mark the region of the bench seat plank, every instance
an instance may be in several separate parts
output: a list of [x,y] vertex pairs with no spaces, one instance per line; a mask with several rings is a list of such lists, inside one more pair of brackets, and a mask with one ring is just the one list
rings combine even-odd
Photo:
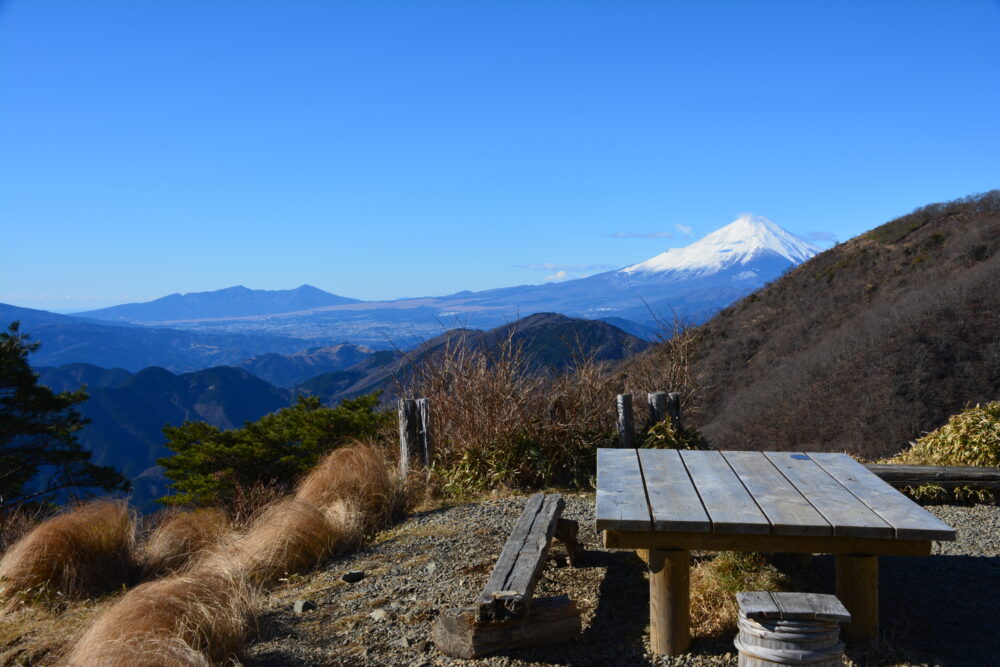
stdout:
[[706,532],[711,530],[712,524],[703,506],[700,498],[690,478],[678,451],[671,449],[639,449],[638,454],[646,486],[654,530],[676,530],[688,532]]
[[810,453],[810,458],[892,527],[897,539],[939,540],[954,540],[956,536],[955,530],[905,496],[846,454],[830,453]]
[[635,449],[622,449],[598,448],[597,455],[596,526],[598,530],[649,530],[653,527],[646,496],[638,456]]
[[829,474],[806,454],[793,452],[765,452],[765,455],[832,526],[834,536],[868,537],[873,538],[896,538],[894,529]]
[[760,510],[736,474],[718,451],[684,450],[680,454],[712,523],[712,533],[771,534],[772,527],[768,519]]
[[771,523],[775,534],[794,535],[813,535],[824,536],[833,534],[832,526],[775,467],[761,452],[743,451],[724,451],[722,454]]
[[549,545],[555,532],[558,520],[564,506],[564,500],[558,495],[547,495],[540,493],[530,497],[515,527],[503,548],[495,566],[477,602],[478,610],[477,617],[481,622],[522,617],[527,613],[535,585],[544,566]]

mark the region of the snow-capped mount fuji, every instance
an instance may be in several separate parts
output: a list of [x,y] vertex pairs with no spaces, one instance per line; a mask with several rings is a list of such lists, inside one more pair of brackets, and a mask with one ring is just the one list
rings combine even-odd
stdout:
[[[446,325],[489,329],[537,313],[552,312],[574,317],[600,319],[624,326],[637,323],[644,326],[656,319],[671,320],[675,315],[696,324],[819,252],[818,248],[764,218],[744,216],[686,247],[670,249],[643,262],[583,278],[540,285],[525,285],[474,292],[460,292],[443,296],[364,302],[320,292],[307,286],[291,291],[259,292],[238,288],[194,295],[175,295],[145,304],[129,304],[82,315],[207,332],[265,333],[322,340],[316,345],[346,341],[380,349],[389,341],[433,337]],[[232,308],[227,297],[233,292],[254,297],[254,307]],[[266,301],[267,308],[257,307],[260,300]],[[188,304],[196,296],[197,304]]]
[[818,248],[765,218],[743,216],[686,247],[671,249],[643,262],[584,278],[552,284],[511,287],[473,293],[465,292],[431,300],[440,313],[467,314],[477,327],[492,317],[505,317],[509,320],[539,312],[555,312],[576,317],[612,320],[616,317],[645,323],[654,318],[670,319],[676,314],[689,321],[698,322],[818,253]]
[[677,279],[691,279],[714,274],[734,268],[743,269],[735,275],[754,270],[752,266],[764,260],[769,263],[785,264],[785,268],[800,264],[818,253],[820,249],[807,241],[790,233],[766,218],[744,215],[728,225],[683,248],[674,248],[645,261],[623,268],[619,273],[635,279],[648,279],[654,277]]

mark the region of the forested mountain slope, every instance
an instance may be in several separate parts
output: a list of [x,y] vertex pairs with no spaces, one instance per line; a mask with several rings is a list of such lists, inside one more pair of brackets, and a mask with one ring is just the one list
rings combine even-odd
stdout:
[[702,383],[702,431],[717,448],[845,450],[870,456],[891,454],[969,404],[998,398],[1000,388],[1000,190],[944,204],[929,205],[824,252],[769,285],[721,312],[701,328],[702,346],[695,368]]

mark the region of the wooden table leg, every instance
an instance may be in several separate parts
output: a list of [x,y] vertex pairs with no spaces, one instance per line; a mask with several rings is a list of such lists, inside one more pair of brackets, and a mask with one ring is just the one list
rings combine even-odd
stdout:
[[690,638],[689,551],[679,550],[649,550],[647,565],[649,576],[650,604],[650,640],[651,650],[654,654],[675,655],[686,652],[689,646]]
[[871,555],[836,555],[836,595],[851,614],[851,621],[843,625],[843,638],[846,643],[863,643],[876,639],[878,628],[878,557]]

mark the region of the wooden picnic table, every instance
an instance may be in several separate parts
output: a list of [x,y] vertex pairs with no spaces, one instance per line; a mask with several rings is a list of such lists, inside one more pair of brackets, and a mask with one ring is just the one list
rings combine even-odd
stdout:
[[853,643],[875,638],[878,621],[878,555],[929,556],[933,540],[955,540],[955,531],[845,454],[827,453],[728,451],[685,451],[661,449],[598,449],[597,463],[596,528],[604,533],[605,547],[645,550],[650,582],[650,640],[653,653],[673,655],[685,652],[690,642],[689,551],[694,550],[823,553],[836,554],[836,593],[853,618],[844,628],[844,639]]

